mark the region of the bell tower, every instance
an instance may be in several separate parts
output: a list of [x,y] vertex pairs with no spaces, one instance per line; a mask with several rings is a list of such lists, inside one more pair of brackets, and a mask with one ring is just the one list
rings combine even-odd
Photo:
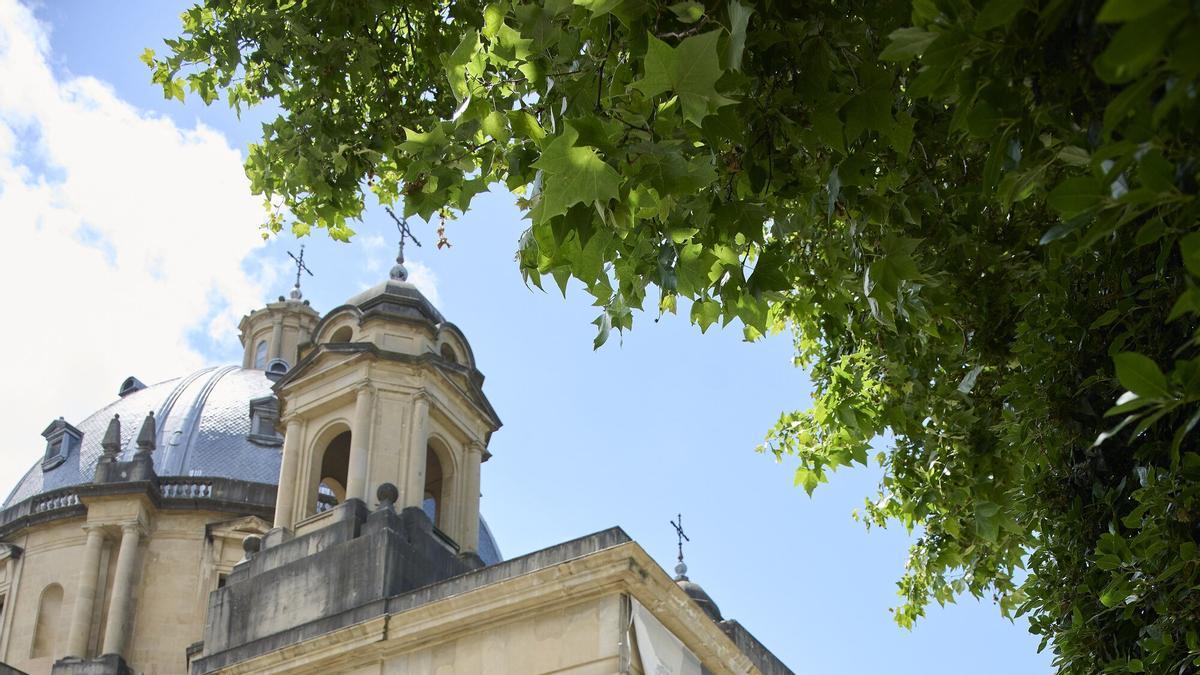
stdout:
[[337,510],[345,508],[373,508],[377,489],[386,482],[397,487],[396,509],[424,512],[438,534],[452,541],[462,557],[477,559],[481,463],[490,456],[485,446],[501,422],[482,391],[482,378],[465,337],[407,279],[407,272],[399,260],[388,280],[353,297],[321,318],[311,333],[311,341],[299,346],[297,363],[275,386],[281,405],[280,421],[285,430],[274,526],[291,536],[301,536],[338,521]]
[[300,345],[307,341],[320,317],[303,297],[300,286],[302,272],[311,273],[304,261],[304,250],[302,245],[299,256],[289,253],[297,265],[295,285],[287,298],[280,296],[277,302],[272,303],[243,317],[239,325],[239,337],[244,349],[242,368],[264,370],[272,377],[280,377],[297,364]]

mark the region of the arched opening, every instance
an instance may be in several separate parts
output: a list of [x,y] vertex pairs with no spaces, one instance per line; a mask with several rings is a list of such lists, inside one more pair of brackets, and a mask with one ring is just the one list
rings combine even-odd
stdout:
[[347,343],[352,339],[353,333],[352,327],[347,325],[337,328],[330,337],[329,343]]
[[31,650],[31,658],[51,657],[58,642],[61,609],[63,597],[63,589],[59,584],[53,583],[45,587],[40,597],[34,635]]
[[440,349],[440,352],[443,359],[456,364],[460,362],[455,351],[450,345],[443,343]]
[[267,361],[267,356],[268,348],[266,340],[262,340],[257,345],[255,351],[254,368],[261,370],[265,368]]
[[435,526],[445,532],[450,529],[453,462],[447,450],[436,440],[431,440],[426,450],[426,461],[423,509]]
[[321,512],[345,501],[345,488],[347,480],[351,441],[351,431],[343,431],[332,439],[327,445],[322,455],[319,474],[316,512]]

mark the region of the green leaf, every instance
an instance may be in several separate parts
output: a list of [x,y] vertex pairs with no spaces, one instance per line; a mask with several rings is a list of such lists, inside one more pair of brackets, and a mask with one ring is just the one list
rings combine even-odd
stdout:
[[795,472],[794,477],[794,485],[798,487],[803,487],[807,495],[811,497],[812,493],[819,484],[820,480],[818,473],[807,468],[803,467],[798,467]]
[[908,27],[895,30],[889,36],[889,44],[882,52],[879,58],[886,61],[906,61],[922,54],[929,45],[938,37],[938,33],[928,32],[923,29],[914,27]]
[[1180,239],[1179,244],[1184,264],[1187,270],[1192,274],[1196,276],[1200,276],[1200,232],[1193,232],[1186,235]]
[[694,23],[704,16],[705,10],[703,4],[694,0],[684,0],[668,6],[670,9],[682,23],[689,24]]
[[1064,221],[1057,224],[1046,231],[1039,240],[1039,245],[1044,246],[1067,236],[1079,229],[1084,223],[1084,219],[1080,218],[1073,219]]
[[482,30],[483,36],[489,39],[494,38],[504,21],[505,11],[499,3],[492,3],[485,8],[483,13],[484,19],[484,26]]
[[1168,3],[1156,11],[1124,25],[1115,34],[1105,50],[1095,61],[1095,71],[1104,80],[1111,83],[1121,83],[1128,82],[1141,74],[1160,57],[1163,48],[1172,33],[1167,27],[1175,24],[1187,11],[1184,3]]
[[982,31],[986,31],[990,29],[1007,25],[1025,5],[1025,0],[989,0],[980,11],[975,22],[975,29]]
[[503,113],[493,110],[482,120],[481,127],[483,132],[490,137],[502,144],[507,142],[510,137],[507,118]]
[[709,327],[719,319],[721,312],[721,304],[713,300],[698,300],[693,303],[691,313],[691,318],[692,322],[699,326],[702,332],[706,332]]
[[592,323],[597,326],[597,333],[593,343],[593,349],[596,350],[606,343],[609,337],[611,330],[611,318],[608,312],[606,311],[600,314]]
[[579,134],[569,125],[563,134],[549,143],[539,159],[532,166],[545,172],[544,184],[537,221],[545,221],[555,216],[563,214],[574,204],[603,204],[618,197],[621,175],[601,158],[595,148],[573,145]]
[[717,92],[716,84],[723,72],[719,63],[718,49],[719,31],[712,31],[686,38],[675,49],[652,34],[648,36],[648,48],[644,64],[644,76],[631,85],[652,99],[670,90],[678,96],[686,119],[699,127],[704,119],[722,106],[735,103]]
[[1104,313],[1090,324],[1088,328],[1093,329],[1109,325],[1121,315],[1121,311],[1117,308],[1113,308]]
[[831,172],[826,182],[827,196],[827,207],[826,211],[827,219],[831,219],[839,196],[842,184],[839,176],[837,167],[834,167]]
[[607,14],[621,5],[624,0],[574,0],[574,4],[580,6],[587,8],[594,17]]
[[727,63],[730,70],[740,70],[742,61],[747,33],[748,23],[753,10],[737,0],[733,0],[729,3],[730,29],[729,45],[727,51]]
[[1165,376],[1154,361],[1144,355],[1134,352],[1121,352],[1113,357],[1116,368],[1117,378],[1123,387],[1143,398],[1167,398],[1170,394]]
[[1166,228],[1164,223],[1161,218],[1156,218],[1146,222],[1141,226],[1135,236],[1135,245],[1139,247],[1147,245],[1156,241],[1162,237],[1166,232]]
[[1067,164],[1074,166],[1087,166],[1090,162],[1090,154],[1084,149],[1074,145],[1064,147],[1060,150],[1057,156],[1060,160]]
[[446,75],[455,98],[460,102],[470,94],[466,79],[466,66],[478,52],[481,46],[478,33],[473,31],[464,36],[456,48],[447,59],[445,67]]
[[1170,0],[1108,0],[1101,9],[1097,17],[1097,21],[1103,23],[1115,23],[1124,22],[1140,18],[1165,6]]
[[1067,179],[1058,185],[1047,197],[1047,203],[1064,217],[1069,218],[1093,207],[1100,203],[1104,195],[1101,190],[1099,180],[1089,177],[1077,177]]

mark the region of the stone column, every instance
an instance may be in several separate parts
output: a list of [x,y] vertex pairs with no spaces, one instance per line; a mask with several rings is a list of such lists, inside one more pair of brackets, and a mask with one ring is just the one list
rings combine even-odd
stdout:
[[272,360],[278,358],[282,358],[283,342],[283,315],[275,316],[273,323],[270,346],[268,353],[268,363]]
[[417,392],[413,397],[405,481],[401,498],[402,507],[421,507],[424,500],[425,472],[425,463],[428,439],[429,396],[423,392]]
[[370,385],[364,384],[357,389],[353,426],[351,433],[351,446],[347,472],[346,499],[353,498],[368,502],[367,474],[368,470],[368,456],[372,428],[374,391]]
[[102,529],[96,525],[84,525],[87,537],[77,584],[75,602],[70,622],[65,655],[69,657],[83,658],[87,656],[87,644],[90,632],[99,573],[100,559],[103,547],[104,538]]
[[480,481],[483,446],[479,441],[472,441],[467,448],[464,482],[463,509],[463,521],[462,540],[457,542],[464,553],[476,553],[478,549],[479,531],[479,515]]
[[282,456],[282,461],[277,491],[274,522],[274,528],[292,528],[296,488],[296,476],[300,462],[302,423],[297,419],[293,417],[288,419],[286,426]]
[[134,605],[134,595],[136,591],[136,578],[138,551],[141,534],[141,526],[137,523],[127,523],[122,526],[122,537],[119,549],[115,578],[101,653],[121,655],[127,640],[127,630]]

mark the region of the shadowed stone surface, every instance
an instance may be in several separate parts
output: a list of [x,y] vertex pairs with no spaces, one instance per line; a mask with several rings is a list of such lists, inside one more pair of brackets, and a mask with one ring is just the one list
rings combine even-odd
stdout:
[[[391,508],[382,508],[369,515],[361,501],[351,499],[337,508],[332,523],[316,532],[289,539],[257,553],[234,569],[224,587],[210,594],[204,644],[205,654],[213,655],[313,622],[365,607],[389,597],[469,571],[470,567],[434,534],[432,525],[421,509],[410,508],[397,515]],[[200,672],[205,672],[218,661],[206,655]],[[370,613],[375,616],[385,608],[381,602],[378,610]]]

